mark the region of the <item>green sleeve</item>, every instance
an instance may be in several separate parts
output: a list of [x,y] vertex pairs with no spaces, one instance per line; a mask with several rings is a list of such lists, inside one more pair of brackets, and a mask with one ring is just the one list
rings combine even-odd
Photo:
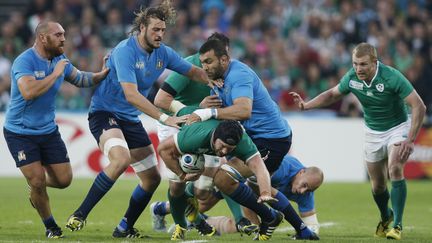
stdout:
[[401,72],[395,69],[393,69],[395,78],[394,82],[396,86],[395,87],[395,91],[399,96],[401,99],[405,99],[413,90],[414,89],[412,85]]
[[344,94],[348,94],[350,92],[349,85],[351,75],[352,71],[353,70],[350,70],[344,75],[340,81],[338,88],[340,93]]
[[[177,94],[183,91],[188,84],[193,81],[191,80],[187,77],[183,75],[176,72],[172,72],[165,81],[168,84],[177,92]],[[186,61],[195,65],[194,62],[194,56],[196,55],[192,55],[185,58]]]
[[236,147],[230,154],[240,159],[245,162],[253,156],[259,152],[257,148],[249,136],[244,132],[242,138]]

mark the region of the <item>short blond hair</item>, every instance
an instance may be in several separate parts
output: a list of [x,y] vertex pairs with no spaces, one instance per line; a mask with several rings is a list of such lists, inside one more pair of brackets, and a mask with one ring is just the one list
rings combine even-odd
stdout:
[[367,55],[372,59],[370,60],[375,61],[378,59],[377,54],[375,47],[368,43],[363,42],[363,43],[358,44],[353,50],[352,52],[353,56],[358,57],[362,57]]

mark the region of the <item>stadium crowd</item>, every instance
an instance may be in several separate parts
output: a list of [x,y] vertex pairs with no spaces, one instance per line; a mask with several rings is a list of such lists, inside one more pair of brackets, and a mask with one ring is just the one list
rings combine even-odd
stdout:
[[[400,70],[414,86],[428,108],[429,122],[432,118],[432,83],[432,1],[422,0],[384,0],[378,1],[368,0],[360,1],[338,0],[173,0],[178,11],[176,25],[166,33],[164,41],[185,57],[196,52],[209,35],[216,31],[222,32],[231,38],[231,49],[232,57],[247,63],[259,74],[272,97],[279,105],[283,112],[295,110],[295,104],[288,93],[294,91],[298,93],[306,100],[337,84],[342,76],[351,66],[351,50],[354,45],[361,42],[368,42],[376,47],[381,61]],[[25,12],[16,11],[10,13],[9,19],[0,24],[0,111],[4,111],[9,101],[11,63],[19,54],[33,43],[33,31],[40,20],[51,19],[62,24],[66,32],[65,53],[77,68],[95,72],[99,71],[103,57],[115,44],[125,38],[135,15],[134,11],[157,2],[149,0],[30,0]],[[56,100],[57,110],[86,111],[91,97],[92,89],[78,89],[68,83],[64,83]],[[325,115],[354,117],[363,116],[358,101],[350,95],[325,110]],[[159,84],[164,81],[161,77]]]

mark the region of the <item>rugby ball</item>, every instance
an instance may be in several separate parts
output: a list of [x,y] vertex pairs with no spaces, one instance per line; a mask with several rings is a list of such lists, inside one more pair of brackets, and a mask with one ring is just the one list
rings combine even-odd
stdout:
[[205,160],[203,155],[199,154],[193,154],[187,153],[182,155],[179,159],[179,164],[182,170],[186,173],[196,173],[201,171],[204,167]]

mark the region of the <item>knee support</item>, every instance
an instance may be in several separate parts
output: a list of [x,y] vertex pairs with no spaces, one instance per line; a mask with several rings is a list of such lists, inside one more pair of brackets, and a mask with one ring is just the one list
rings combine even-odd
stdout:
[[113,147],[118,146],[125,148],[128,150],[129,150],[127,143],[125,140],[118,138],[110,138],[105,142],[103,151],[106,157],[107,156],[109,155],[109,152]]
[[156,157],[154,153],[152,153],[144,159],[142,160],[131,164],[131,166],[135,172],[136,173],[138,173],[149,169],[157,165]]
[[222,164],[220,168],[226,172],[232,179],[238,182],[240,182],[244,183],[246,180],[240,173],[238,170],[227,164]]

